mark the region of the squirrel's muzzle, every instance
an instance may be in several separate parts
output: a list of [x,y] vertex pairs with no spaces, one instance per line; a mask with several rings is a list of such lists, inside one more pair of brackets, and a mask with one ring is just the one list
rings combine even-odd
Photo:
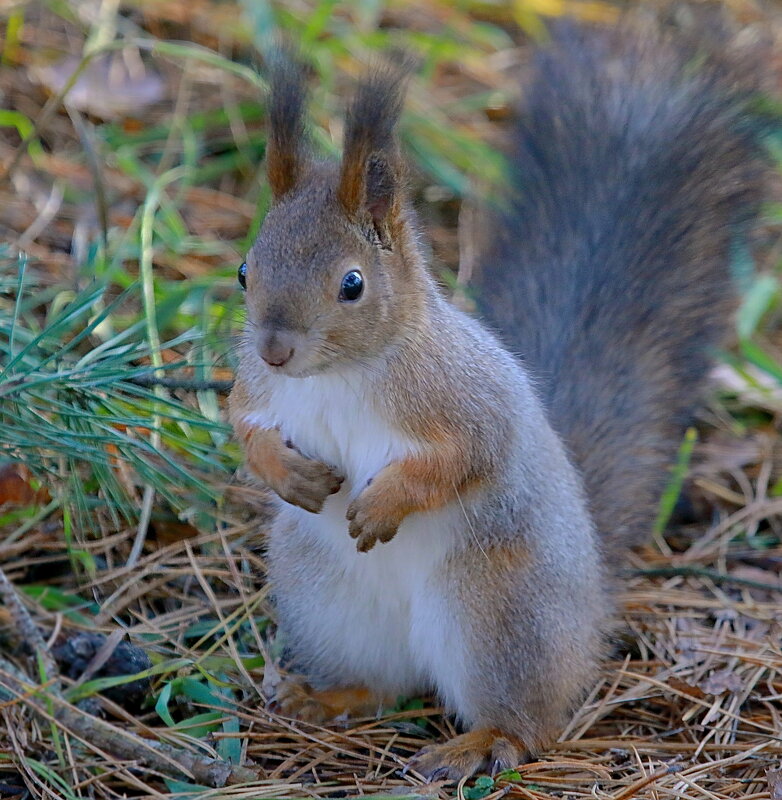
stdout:
[[279,368],[288,363],[293,356],[295,351],[295,335],[292,331],[280,330],[274,330],[263,335],[259,348],[259,353],[264,362],[270,366]]

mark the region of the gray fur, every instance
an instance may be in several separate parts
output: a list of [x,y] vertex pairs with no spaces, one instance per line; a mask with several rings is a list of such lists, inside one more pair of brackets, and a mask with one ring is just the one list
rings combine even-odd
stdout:
[[509,210],[493,219],[491,245],[484,254],[475,284],[482,312],[536,377],[552,425],[564,439],[582,473],[594,517],[605,541],[615,549],[639,543],[648,537],[656,506],[715,350],[724,338],[735,297],[729,274],[730,252],[759,210],[763,171],[758,155],[758,138],[746,110],[750,91],[735,86],[719,66],[709,61],[696,72],[689,63],[697,53],[681,51],[657,34],[639,36],[621,27],[618,32],[595,34],[571,30],[536,57],[515,129],[512,155],[516,188]]

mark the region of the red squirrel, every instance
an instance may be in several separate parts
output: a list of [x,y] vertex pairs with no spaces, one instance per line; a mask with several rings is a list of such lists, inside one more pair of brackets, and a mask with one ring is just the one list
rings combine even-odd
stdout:
[[427,268],[395,131],[403,103],[404,77],[392,70],[371,72],[361,83],[347,115],[342,162],[318,161],[306,149],[304,77],[289,64],[272,68],[267,171],[274,202],[238,276],[246,292],[247,321],[229,414],[251,470],[280,497],[268,544],[269,567],[281,630],[301,679],[289,678],[277,691],[281,712],[319,721],[345,713],[368,713],[400,696],[433,691],[466,732],[418,752],[409,765],[425,777],[456,779],[483,769],[509,769],[553,741],[597,675],[613,621],[612,573],[623,548],[642,541],[652,526],[657,500],[730,311],[729,250],[758,211],[763,175],[742,92],[709,63],[693,70],[686,54],[659,34],[616,33],[571,32],[540,49],[531,66],[510,148],[512,196],[482,220],[484,245],[472,287],[484,322],[449,303]]

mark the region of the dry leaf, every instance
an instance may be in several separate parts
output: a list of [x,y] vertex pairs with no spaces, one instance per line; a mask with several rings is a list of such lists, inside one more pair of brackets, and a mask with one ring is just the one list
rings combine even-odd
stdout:
[[200,533],[195,527],[191,525],[172,518],[170,519],[169,518],[156,520],[151,524],[151,531],[155,541],[159,546],[165,546],[180,541],[197,537]]
[[31,472],[23,463],[11,462],[0,465],[0,507],[6,503],[19,506],[27,506],[47,503],[51,499],[48,491],[44,487],[35,488],[33,484],[33,477]]
[[667,681],[669,686],[677,691],[689,696],[700,699],[704,697],[704,692],[700,687],[692,685],[681,679],[671,675]]
[[[107,119],[137,114],[140,109],[159,101],[164,97],[165,88],[161,77],[140,60],[138,54],[126,50],[116,54],[110,54],[94,58],[81,74],[67,95],[66,104],[79,110]],[[53,93],[58,93],[64,88],[81,61],[77,58],[69,56],[54,64],[34,66],[31,70],[32,77]]]

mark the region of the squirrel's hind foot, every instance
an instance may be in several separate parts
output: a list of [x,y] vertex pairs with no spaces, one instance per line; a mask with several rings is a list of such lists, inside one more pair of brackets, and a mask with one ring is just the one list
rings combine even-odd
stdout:
[[430,781],[440,780],[457,781],[464,777],[468,777],[480,771],[484,771],[494,775],[504,770],[514,768],[530,759],[526,746],[521,741],[496,729],[480,728],[455,737],[447,742],[426,746],[416,753],[405,768],[405,773],[411,770],[420,774]]
[[374,715],[379,707],[379,700],[369,690],[359,687],[351,687],[319,691],[314,689],[301,676],[287,676],[276,688],[271,708],[282,715],[317,724],[345,715],[356,716]]

